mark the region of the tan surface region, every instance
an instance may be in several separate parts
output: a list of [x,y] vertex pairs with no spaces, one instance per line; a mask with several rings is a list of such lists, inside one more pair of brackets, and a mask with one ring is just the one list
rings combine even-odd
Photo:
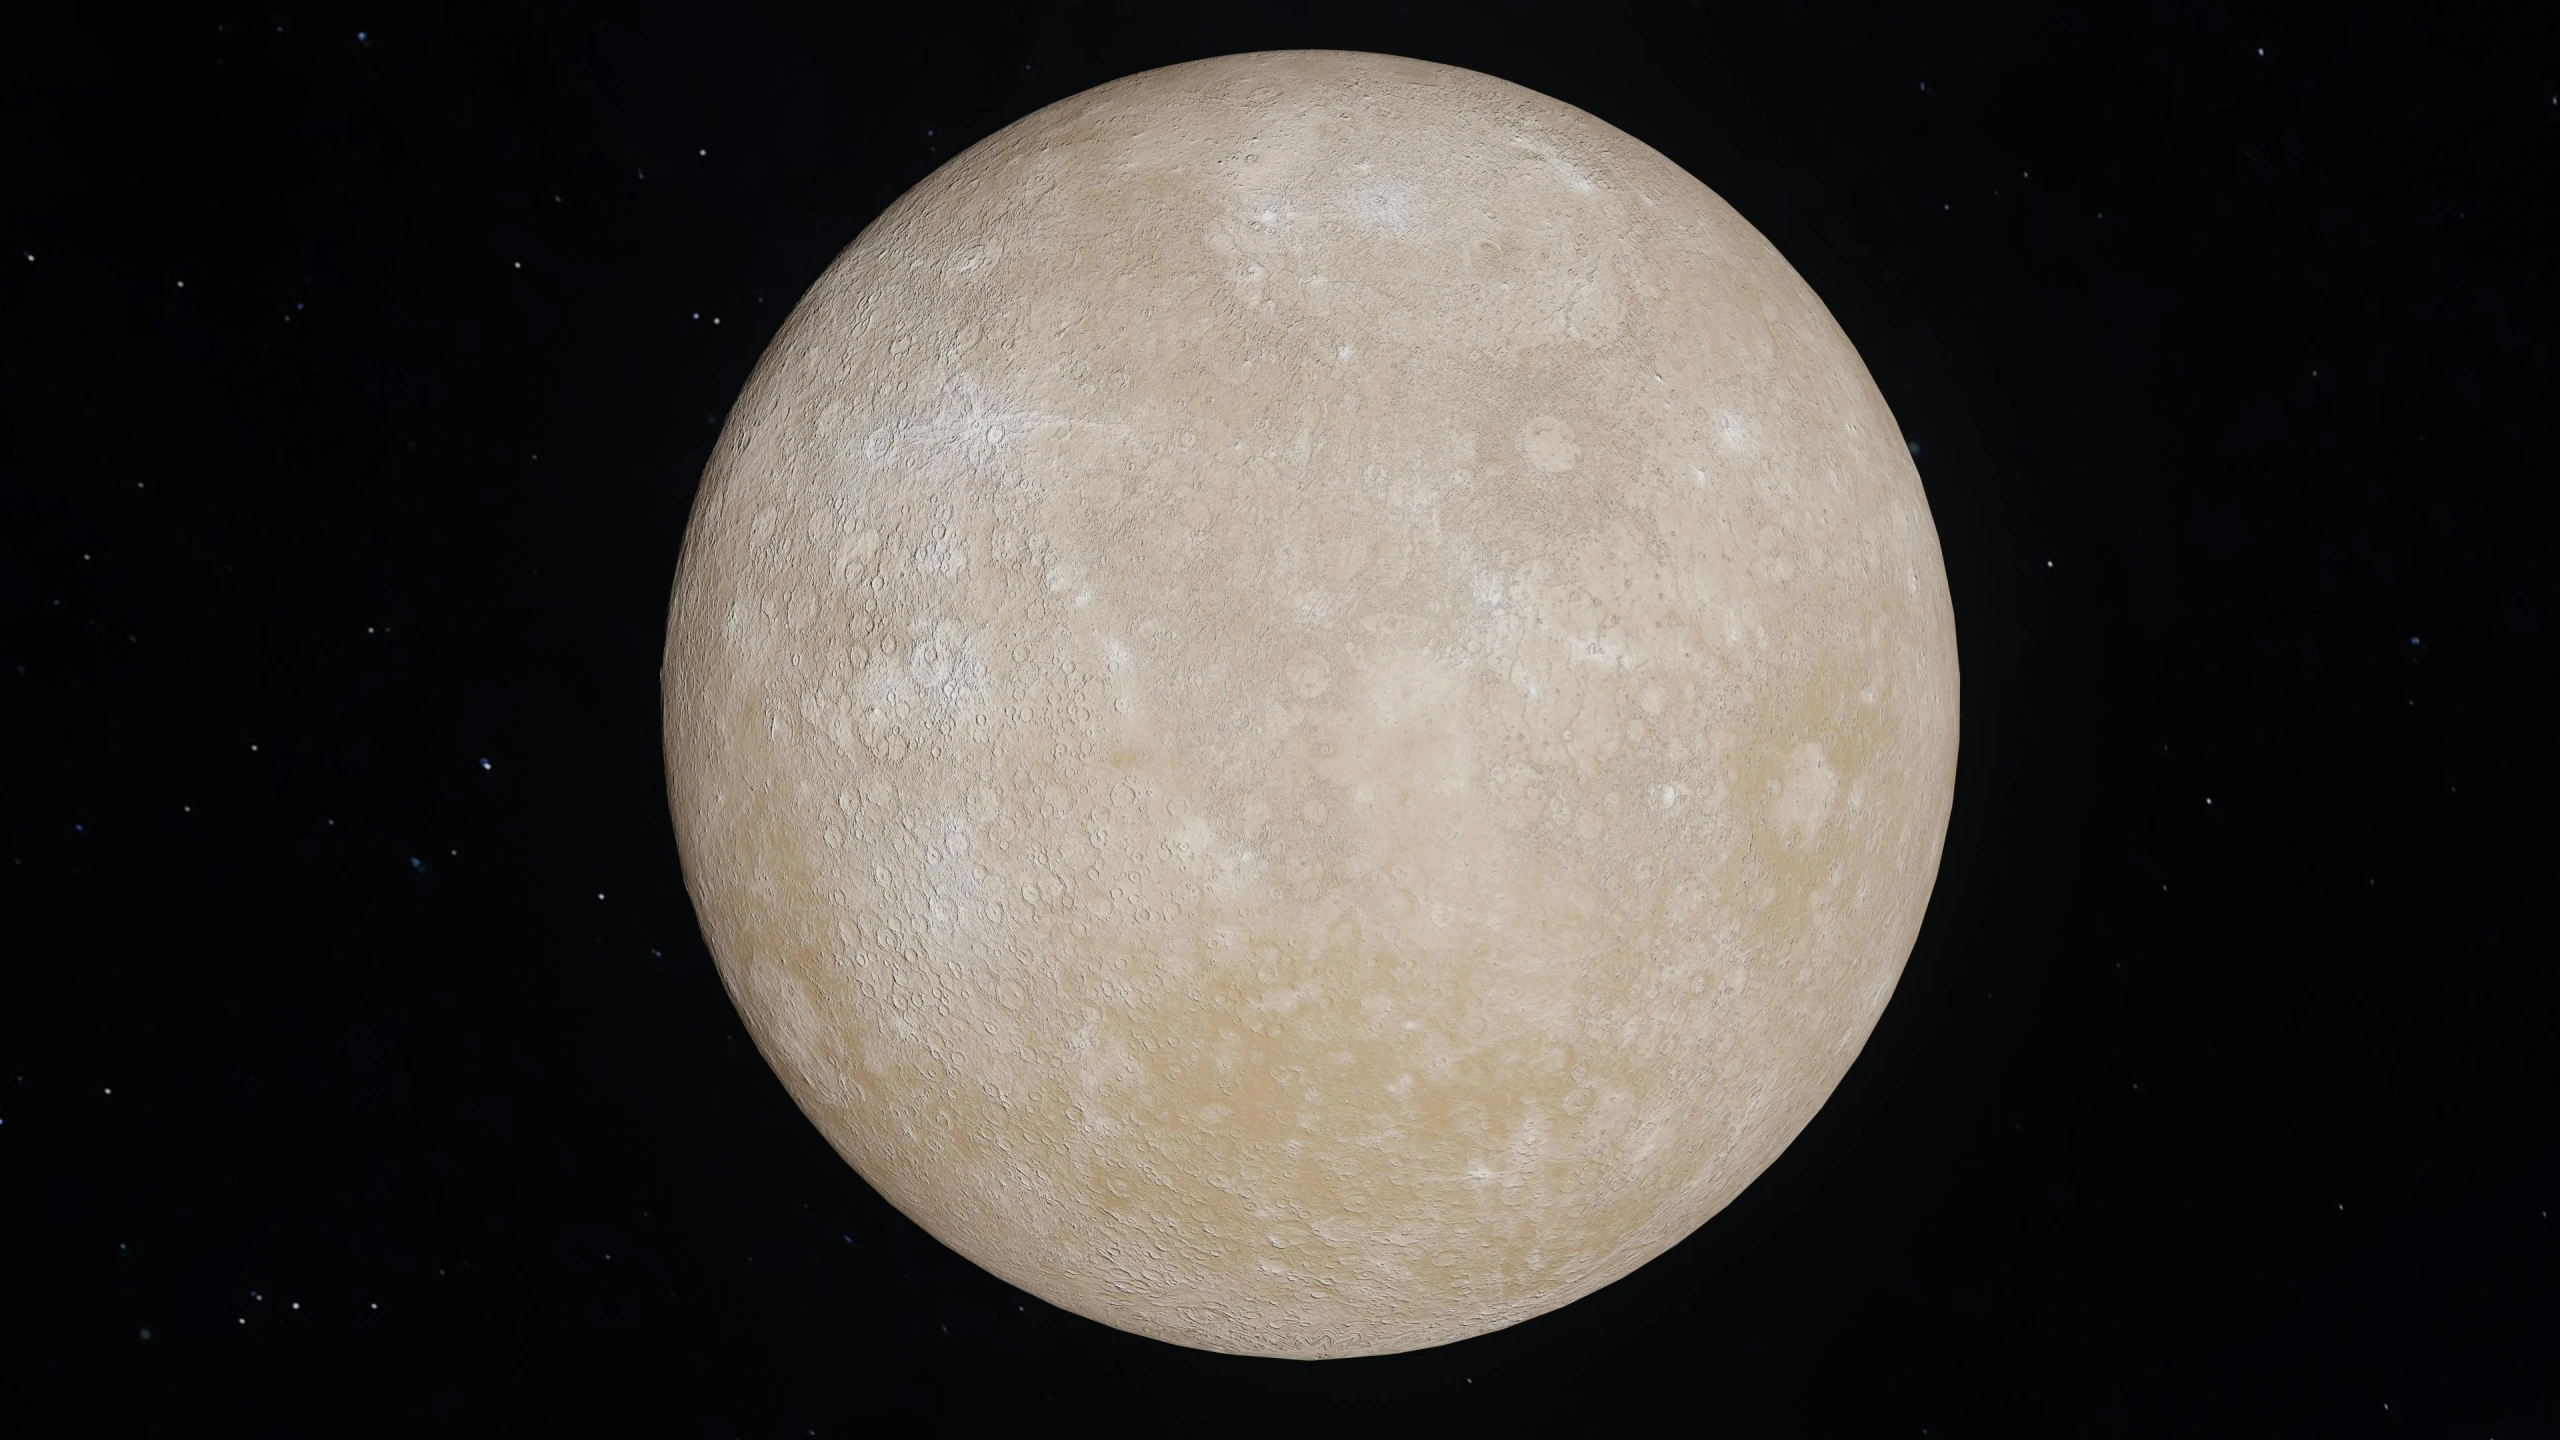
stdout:
[[663,678],[670,791],[689,884],[722,974],[766,1056],[827,1139],[891,1202],[970,1259],[1044,1299],[1119,1327],[1220,1351],[1313,1357],[1410,1350],[1512,1324],[1616,1280],[1711,1217],[1790,1143],[1857,1056],[1908,957],[1939,864],[1959,736],[1955,628],[1934,528],[1897,426],[1847,338],[1778,253],[1713,193],[1643,144],[1568,106],[1472,72],[1372,55],[1286,52],[1139,74],[1058,103],[982,142],[900,199],[818,280],[755,371],[707,470],[680,567]]

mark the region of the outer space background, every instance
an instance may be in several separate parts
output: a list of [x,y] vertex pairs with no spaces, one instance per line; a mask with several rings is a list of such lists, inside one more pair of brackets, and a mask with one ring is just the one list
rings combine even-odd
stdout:
[[[428,6],[15,15],[0,51],[0,946],[0,1430],[15,1434],[546,1433],[732,1437],[929,1433],[1763,1435],[2560,1435],[2560,1058],[2551,872],[2555,259],[2560,247],[2560,44],[2533,7],[2195,3],[2137,8],[1572,3]],[[1229,51],[1304,46],[1389,50],[1488,71],[1578,105],[1659,148],[1727,198],[1792,260],[1857,343],[1913,443],[1945,546],[1962,644],[1966,730],[1956,812],[1934,904],[1899,993],[1863,1058],[1810,1131],[1740,1201],[1667,1257],[1567,1311],[1440,1351],[1311,1366],[1191,1353],[1110,1331],[1012,1292],[893,1213],[822,1144],[744,1037],[700,943],[675,861],[659,765],[656,666],[680,527],[723,410],[797,295],[884,204],[982,134],[1124,72]]]

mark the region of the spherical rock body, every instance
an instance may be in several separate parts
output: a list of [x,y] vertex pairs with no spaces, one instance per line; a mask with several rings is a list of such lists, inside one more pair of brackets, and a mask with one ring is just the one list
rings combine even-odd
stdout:
[[1905,442],[1853,348],[1799,276],[1726,204],[1655,151],[1574,108],[1476,73],[1381,56],[1284,52],[1142,73],[1057,103],[969,149],[896,202],[828,269],[784,325],[728,421],[698,496],[675,590],[663,679],[670,796],[688,884],[725,983],[766,1057],[825,1137],[891,1203],[971,1260],[1047,1301],[1127,1330],[1222,1351],[1311,1358],[1408,1350],[1499,1328],[1590,1293],[1677,1242],[1729,1201],[1799,1133],[1853,1061],[1896,985],[1936,877],[1959,731],[1956,640],[1937,538]]

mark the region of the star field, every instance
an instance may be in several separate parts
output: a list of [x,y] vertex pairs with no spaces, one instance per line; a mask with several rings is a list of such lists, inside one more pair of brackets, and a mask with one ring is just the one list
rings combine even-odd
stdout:
[[[1745,1434],[2549,1433],[2560,1174],[2549,891],[2553,266],[2560,127],[2547,19],[2406,8],[1912,14],[1808,7],[1142,7],[1091,3],[869,19],[851,9],[226,12],[144,28],[52,15],[0,55],[0,742],[13,762],[0,836],[13,933],[0,994],[0,1255],[22,1318],[0,1428],[36,1434],[558,1429],[776,1436],[1035,1423],[1161,1434],[1347,1424],[1579,1436],[1712,1423]],[[1892,404],[1929,491],[1954,593],[1966,705],[1954,829],[1919,949],[1868,1051],[1813,1127],[1733,1208],[1659,1263],[1567,1311],[1458,1347],[1361,1365],[1280,1370],[1168,1350],[1047,1309],[946,1253],[860,1184],[801,1119],[741,1030],[700,942],[668,837],[656,677],[675,549],[716,428],[781,317],[841,245],[932,167],[1028,110],[1134,69],[1233,50],[1305,45],[1392,50],[1486,70],[1589,109],[1690,169],[1770,237],[1832,309]]]

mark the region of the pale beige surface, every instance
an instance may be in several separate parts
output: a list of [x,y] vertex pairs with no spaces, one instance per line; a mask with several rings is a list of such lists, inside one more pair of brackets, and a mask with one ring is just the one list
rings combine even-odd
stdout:
[[1505,1326],[1599,1288],[1675,1243],[1724,1205],[1798,1134],[1855,1057],[1897,982],[1937,871],[1958,750],[1956,636],[1935,531],[1896,424],[1847,339],[1776,251],[1719,199],[1651,149],[1581,112],[1484,75],[1378,56],[1296,52],[1229,58],[1134,76],[1039,111],[954,160],[892,206],[811,289],[748,384],[704,478],[676,587],[663,680],[670,791],[689,884],[722,975],[766,1056],[829,1141],[891,1202],[961,1253],[1037,1296],[1118,1327],[1219,1351],[1315,1357],[1414,1349]]

